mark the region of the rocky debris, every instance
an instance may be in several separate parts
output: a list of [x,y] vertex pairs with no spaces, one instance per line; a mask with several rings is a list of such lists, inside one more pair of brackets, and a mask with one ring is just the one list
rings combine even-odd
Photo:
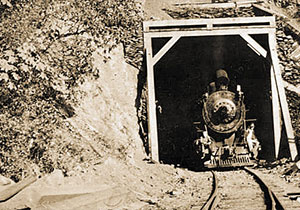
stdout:
[[[260,10],[267,12],[267,13],[278,17],[283,19],[284,20],[286,24],[286,28],[291,31],[295,34],[299,36],[300,36],[300,26],[299,17],[295,17],[294,15],[289,12],[288,8],[281,8],[275,5],[274,3],[270,2],[262,2],[264,3],[258,5],[258,4],[253,6],[258,7],[259,7]],[[298,13],[299,11],[299,5],[298,7]]]
[[300,188],[300,184],[299,173],[296,173],[300,170],[297,170],[299,163],[295,164],[295,162],[291,161],[292,160],[286,158],[282,158],[282,159],[271,162],[267,162],[262,160],[261,159],[256,167],[257,168],[267,174],[271,174],[275,175],[280,178],[286,182],[286,184],[290,183],[295,186],[299,186]]
[[169,14],[172,18],[177,19],[183,19],[204,18],[217,18],[236,17],[251,17],[255,16],[254,10],[252,7],[248,7],[228,8],[215,8],[203,9],[195,7],[175,7],[171,9],[165,8],[164,11]]
[[143,36],[142,31],[140,28],[136,36],[133,36],[132,39],[131,39],[126,42],[124,42],[124,47],[125,55],[126,62],[132,65],[138,69],[141,70],[141,68],[143,64],[144,53],[143,48]]
[[298,49],[299,43],[299,37],[298,37],[286,30],[286,26],[285,22],[281,19],[277,18],[277,30],[276,34],[278,47],[278,56],[280,61],[280,65],[282,72],[283,79],[292,84],[297,85],[300,83],[300,65],[299,61],[294,59],[295,58],[291,55]]
[[300,192],[298,191],[296,192],[291,192],[286,194],[286,197],[289,197],[290,200],[295,200],[299,202],[300,204]]
[[0,203],[0,209],[20,209],[24,208],[41,209],[173,209],[200,208],[208,198],[212,188],[212,175],[208,172],[199,173],[173,167],[169,165],[162,165],[150,164],[145,161],[138,160],[133,164],[126,163],[114,158],[108,158],[101,164],[93,167],[83,176],[63,177],[62,171],[56,171],[39,179],[33,184],[12,198],[5,202]]
[[293,18],[298,18],[300,17],[300,13],[299,6],[300,4],[299,0],[274,0],[273,2],[277,7],[284,8],[289,15]]
[[291,162],[289,162],[289,163],[281,165],[273,165],[276,167],[264,168],[260,168],[255,170],[255,173],[260,176],[263,180],[270,188],[276,195],[285,209],[299,209],[300,205],[300,203],[294,200],[290,200],[287,196],[287,193],[294,192],[299,192],[300,182],[299,178],[297,174],[295,174],[291,177],[282,175],[282,174],[285,170],[285,167],[290,164],[295,164]]
[[300,96],[296,93],[292,91],[286,90],[287,96],[287,100],[291,117],[292,123],[296,136],[296,137],[299,142],[300,136],[300,109],[299,111],[300,103]]
[[284,175],[293,174],[299,171],[300,169],[300,161],[297,161],[297,162],[293,164],[290,168],[286,168],[288,169],[283,173]]
[[174,0],[164,1],[146,0],[144,2],[143,9],[144,7],[144,20],[161,20],[172,19],[169,15],[162,10],[162,8],[169,8]]

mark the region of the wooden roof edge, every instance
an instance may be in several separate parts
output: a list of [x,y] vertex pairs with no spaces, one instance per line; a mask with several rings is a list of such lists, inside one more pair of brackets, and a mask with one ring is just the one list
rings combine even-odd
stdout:
[[261,26],[261,23],[268,23],[270,24],[265,26],[268,27],[276,27],[275,18],[274,16],[262,16],[258,17],[248,17],[226,18],[210,18],[194,19],[172,20],[147,21],[143,21],[143,28],[144,32],[149,32],[151,27],[170,27],[174,28],[179,27],[177,28],[186,27],[190,27],[192,28],[196,26],[196,27],[200,25],[207,25],[211,26],[213,24],[224,24],[224,26],[228,25],[237,24],[253,24],[250,26],[255,27],[255,22],[259,26]]

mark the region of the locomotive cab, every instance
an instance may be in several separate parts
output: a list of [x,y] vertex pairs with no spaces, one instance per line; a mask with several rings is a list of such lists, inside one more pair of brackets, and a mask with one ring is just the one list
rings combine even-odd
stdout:
[[244,103],[244,97],[240,86],[238,85],[235,91],[228,90],[229,79],[225,70],[218,70],[216,73],[216,82],[210,83],[207,92],[203,95],[202,104],[202,121],[194,124],[196,124],[197,134],[197,138],[195,141],[196,150],[204,162],[204,166],[209,168],[224,167],[236,167],[253,165],[253,159],[257,158],[259,147],[259,143],[254,134],[254,125],[253,121],[247,130],[247,126],[246,111]]

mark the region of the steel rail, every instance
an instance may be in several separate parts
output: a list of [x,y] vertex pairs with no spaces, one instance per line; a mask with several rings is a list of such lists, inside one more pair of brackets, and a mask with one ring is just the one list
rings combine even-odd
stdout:
[[214,209],[217,205],[219,201],[218,184],[217,176],[216,175],[214,171],[211,171],[213,175],[213,187],[212,192],[209,197],[208,199],[201,209],[202,210],[209,210]]
[[279,200],[276,196],[274,192],[272,192],[272,191],[267,185],[254,171],[255,170],[250,169],[246,167],[242,168],[248,173],[252,175],[257,181],[261,186],[265,194],[266,199],[269,199],[269,202],[265,204],[267,204],[267,209],[276,210],[283,210],[284,208],[282,204],[281,204]]

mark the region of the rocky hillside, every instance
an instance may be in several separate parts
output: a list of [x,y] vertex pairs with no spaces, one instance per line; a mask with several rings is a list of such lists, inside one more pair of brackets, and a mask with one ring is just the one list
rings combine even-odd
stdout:
[[141,25],[142,15],[141,2],[136,0],[124,1],[104,1],[100,0],[92,1],[87,0],[81,1],[70,0],[56,1],[29,1],[25,0],[9,1],[1,0],[0,5],[0,114],[1,118],[0,127],[0,155],[1,159],[0,168],[0,173],[17,181],[33,171],[37,173],[49,173],[55,168],[61,169],[66,175],[75,171],[82,171],[90,165],[99,162],[110,153],[123,159],[132,156],[131,150],[137,141],[136,98],[137,70],[124,62],[124,53],[127,62],[140,68],[142,59],[142,36]]

